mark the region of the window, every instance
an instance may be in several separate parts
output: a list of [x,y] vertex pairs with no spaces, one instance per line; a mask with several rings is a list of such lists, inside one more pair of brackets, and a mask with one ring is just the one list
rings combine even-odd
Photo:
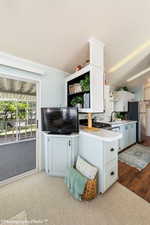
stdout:
[[35,101],[31,101],[7,100],[0,100],[0,143],[7,143],[17,141],[24,139],[34,138],[36,134],[36,103]]

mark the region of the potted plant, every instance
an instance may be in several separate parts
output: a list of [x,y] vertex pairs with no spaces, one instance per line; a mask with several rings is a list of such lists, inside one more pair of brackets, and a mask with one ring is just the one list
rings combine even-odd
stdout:
[[80,81],[80,84],[83,92],[90,91],[90,80],[89,75],[86,75],[84,79]]
[[82,108],[83,100],[84,99],[80,96],[77,96],[73,98],[70,103],[73,107]]

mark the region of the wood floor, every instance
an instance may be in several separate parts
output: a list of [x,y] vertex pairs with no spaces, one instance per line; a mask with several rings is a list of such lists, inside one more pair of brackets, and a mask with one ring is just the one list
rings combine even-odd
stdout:
[[145,137],[145,139],[143,143],[144,146],[150,146],[150,137],[146,136],[148,137]]
[[137,170],[137,169],[130,166],[126,164],[119,161],[119,183],[120,183],[129,189],[134,192],[141,197],[150,203],[150,164],[141,171]]

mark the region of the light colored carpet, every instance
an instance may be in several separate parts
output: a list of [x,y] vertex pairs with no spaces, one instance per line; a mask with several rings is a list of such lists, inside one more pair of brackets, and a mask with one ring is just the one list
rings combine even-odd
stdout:
[[150,225],[150,205],[145,201],[121,185],[122,184],[117,183],[103,195],[100,195],[95,199],[89,202],[80,202],[73,199],[67,191],[66,187],[62,178],[54,178],[46,176],[44,173],[41,173],[36,175],[30,176],[16,182],[0,188],[0,219],[5,219],[10,218],[20,212],[25,210],[27,214],[29,220],[43,220],[43,224],[56,225]]
[[145,168],[150,162],[150,147],[146,147],[142,145],[138,144],[137,144],[133,146],[123,152],[119,154],[119,160],[133,167],[135,167],[139,170],[141,170]]
[[26,211],[23,211],[21,212],[15,216],[5,221],[2,221],[1,225],[9,225],[7,224],[12,225],[20,224],[21,225],[21,224],[24,225],[26,224],[27,225],[29,224],[27,218],[27,216]]

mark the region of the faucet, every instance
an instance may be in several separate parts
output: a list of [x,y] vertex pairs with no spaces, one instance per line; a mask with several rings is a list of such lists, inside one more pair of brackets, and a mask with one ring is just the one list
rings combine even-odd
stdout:
[[114,121],[113,116],[114,113],[116,113],[116,111],[112,111],[111,113],[111,117],[110,122],[113,122]]

